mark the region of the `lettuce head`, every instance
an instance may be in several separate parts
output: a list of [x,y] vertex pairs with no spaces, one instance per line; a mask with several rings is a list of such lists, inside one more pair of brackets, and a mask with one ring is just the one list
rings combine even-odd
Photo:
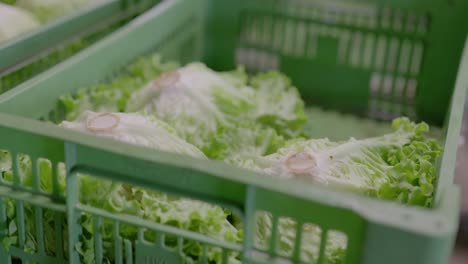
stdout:
[[13,6],[2,3],[0,3],[0,43],[5,42],[16,37],[33,30],[40,26],[39,22],[34,18],[31,14],[24,10]]
[[312,182],[348,189],[379,198],[397,201],[403,203],[424,206],[430,206],[433,196],[436,173],[434,164],[437,157],[441,155],[442,149],[438,142],[425,136],[429,128],[427,124],[423,123],[416,124],[405,118],[399,118],[394,120],[392,124],[393,132],[379,137],[369,138],[359,140],[352,138],[346,141],[335,142],[325,139],[296,140],[288,143],[286,147],[279,149],[276,153],[262,157],[249,155],[237,156],[227,160],[229,163],[265,174],[288,178],[297,178]]
[[141,89],[132,94],[127,103],[126,112],[141,111],[154,114],[174,127],[181,137],[203,150],[206,155],[211,158],[222,159],[242,151],[253,152],[259,155],[271,154],[286,139],[302,135],[306,117],[304,113],[304,104],[297,91],[288,78],[278,72],[274,71],[258,75],[249,80],[247,73],[240,67],[235,70],[227,72],[215,72],[202,63],[192,63],[185,66],[163,74],[148,83]]

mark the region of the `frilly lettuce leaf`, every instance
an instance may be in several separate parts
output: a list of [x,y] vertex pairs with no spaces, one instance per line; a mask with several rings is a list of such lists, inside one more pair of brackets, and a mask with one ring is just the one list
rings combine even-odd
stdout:
[[161,76],[147,85],[142,89],[133,94],[128,102],[127,111],[144,111],[155,114],[162,119],[174,126],[180,135],[189,142],[199,147],[203,145],[207,138],[220,127],[232,125],[237,120],[242,117],[247,118],[247,109],[252,107],[248,98],[254,96],[250,89],[240,89],[201,63],[193,63]]
[[306,121],[303,102],[296,88],[292,86],[290,80],[281,73],[274,71],[250,77],[241,66],[232,71],[222,72],[213,71],[201,63],[192,63],[178,68],[176,63],[162,63],[158,55],[142,58],[128,66],[126,70],[111,82],[83,88],[73,95],[67,95],[60,98],[59,102],[63,109],[67,120],[74,120],[83,112],[87,110],[99,112],[107,111],[114,112],[142,112],[153,115],[170,124],[181,138],[201,149],[209,158],[222,159],[247,151],[261,155],[271,154],[283,145],[286,139],[303,135],[303,127]]
[[[242,67],[230,72],[215,72],[201,63],[191,63],[172,72],[162,75],[150,82],[143,88],[134,93],[128,101],[126,111],[143,111],[154,114],[175,127],[181,137],[203,150],[207,156],[211,158],[222,159],[236,154],[241,150],[249,150],[254,149],[254,153],[261,155],[270,154],[283,144],[284,139],[302,135],[305,122],[304,105],[296,88],[292,86],[288,78],[278,72],[270,72],[253,77],[250,82],[246,73]],[[272,142],[265,142],[270,138]]]
[[86,111],[75,121],[63,121],[61,124],[63,127],[104,137],[107,137],[127,143],[139,145],[150,148],[198,157],[205,158],[204,154],[198,149],[177,136],[176,131],[166,123],[157,119],[153,116],[137,114],[138,113],[121,113],[103,112],[101,113]]
[[[107,210],[114,213],[133,215],[162,224],[169,225],[199,233],[221,241],[240,242],[242,233],[227,221],[227,213],[220,207],[197,201],[173,196],[166,194],[112,181],[104,180],[85,175],[80,175],[80,199],[83,203]],[[151,148],[168,151],[191,156],[197,158],[206,159],[205,155],[195,147],[177,136],[174,128],[152,116],[133,113],[102,113],[86,112],[77,120],[72,122],[64,121],[61,125],[67,128],[89,133]],[[199,243],[192,241],[184,241],[183,251],[196,262],[202,253],[202,247]],[[90,246],[86,239],[77,247],[83,258],[93,256],[94,246]],[[113,240],[113,232],[111,222],[104,225],[103,241],[105,245]],[[209,261],[221,261],[221,249],[212,248],[207,251],[207,257]],[[82,218],[82,225],[90,236],[94,236],[94,228],[89,216]],[[121,234],[126,238],[133,238],[137,236],[138,229],[134,227],[126,227]],[[171,246],[176,246],[177,242],[175,238],[168,236],[165,243]],[[107,260],[112,261],[111,247],[105,248]],[[229,257],[230,263],[237,263],[236,254],[231,253]],[[150,231],[148,239],[154,242],[155,236]]]
[[16,2],[16,0],[0,0],[1,3],[9,4],[10,5],[14,5]]
[[[79,175],[79,189],[80,201],[84,204],[103,209],[116,214],[125,214],[140,217],[147,220],[188,230],[222,241],[240,243],[242,236],[242,232],[233,226],[228,220],[228,213],[221,207],[189,199],[173,196],[163,193],[87,175]],[[191,156],[196,158],[205,159],[205,155],[194,146],[177,137],[174,129],[167,124],[151,116],[134,113],[96,113],[87,111],[74,122],[65,121],[60,125],[66,128],[110,138],[129,143]],[[84,230],[79,242],[75,247],[84,262],[88,263],[94,261],[94,247],[93,238],[96,234],[93,225],[93,216],[84,213],[79,221]],[[8,199],[6,208],[9,231],[2,244],[7,248],[18,243],[18,230],[16,226],[16,205],[13,201]],[[104,219],[100,234],[103,240],[104,263],[109,263],[113,262],[113,222]],[[44,216],[46,239],[46,252],[53,255],[56,251],[56,245],[54,228],[55,214],[44,209]],[[43,190],[49,192],[53,192],[52,173],[49,161],[43,160],[39,161],[40,176],[40,184]],[[22,186],[33,187],[32,164],[28,156],[22,155],[20,159],[21,178],[19,180]],[[183,252],[197,264],[202,252],[202,245],[198,242],[186,240],[183,245]],[[11,157],[8,152],[1,151],[0,158],[3,180],[7,182],[14,182],[13,175],[11,171]],[[26,221],[26,234],[25,251],[34,252],[38,249],[35,239],[35,221]],[[120,234],[122,238],[133,240],[137,237],[138,227],[122,224]],[[221,262],[222,253],[220,248],[208,248],[206,257],[208,261]],[[59,172],[59,191],[63,196],[65,192],[65,167],[61,166]],[[31,220],[35,219],[35,212],[33,207],[25,204],[25,218]],[[172,236],[168,235],[165,242],[169,246],[177,246],[177,240]],[[230,263],[239,263],[237,253],[229,253],[228,259]],[[145,237],[150,241],[154,241],[155,236],[154,232],[146,232]],[[67,226],[62,226],[65,231]]]
[[368,195],[412,205],[430,206],[434,192],[435,170],[435,159],[441,155],[442,149],[438,142],[433,139],[426,138],[425,134],[429,128],[427,124],[423,123],[416,124],[405,118],[398,118],[393,121],[392,126],[394,132],[378,137],[359,140],[352,138],[347,141],[335,142],[323,139],[296,140],[288,143],[286,147],[279,149],[276,153],[262,157],[249,155],[239,156],[226,160],[230,163],[265,174],[278,176],[286,178],[299,178],[310,181],[357,191]]
[[297,89],[293,87],[289,78],[277,71],[269,71],[271,72],[261,73],[254,76],[251,81],[251,85],[255,90],[255,106],[253,111],[253,115],[256,119],[256,121],[266,127],[274,128],[278,133],[286,138],[292,138],[302,136],[304,124],[307,122],[307,117],[304,111],[304,102],[300,99],[300,95]]
[[[321,236],[322,230],[318,226],[310,224],[304,224],[302,228],[300,254],[301,263],[317,263],[319,255]],[[278,243],[277,248],[279,255],[286,256],[291,256],[294,251],[294,246],[296,242],[297,224],[296,222],[289,218],[280,218],[278,221]],[[344,259],[347,245],[347,239],[344,234],[334,231],[329,231],[327,235],[326,245],[324,253],[325,255],[325,263],[332,264],[339,264],[344,263]],[[266,249],[270,247],[269,243],[272,239],[271,234],[273,225],[271,216],[269,214],[262,212],[258,212],[256,219],[256,227],[254,241],[255,246],[261,249]]]
[[[167,194],[105,180],[84,175],[80,176],[80,192],[81,202],[98,208],[102,208],[113,213],[124,214],[135,216],[162,224],[192,231],[210,237],[219,241],[226,241],[240,244],[242,237],[242,232],[237,229],[228,221],[226,212],[220,207],[197,201],[173,196]],[[94,258],[94,243],[85,241],[95,236],[92,218],[89,214],[81,218],[81,224],[87,234],[77,248],[83,258]],[[112,242],[114,238],[113,233],[112,223],[104,221],[102,236],[105,247],[105,257],[110,263],[113,259]],[[202,245],[194,241],[184,240],[183,252],[197,263],[202,254]],[[138,227],[123,224],[120,233],[122,237],[133,240],[137,238]],[[209,248],[207,252],[207,260],[221,263],[221,250],[217,248]],[[170,247],[178,246],[175,236],[167,235],[165,239],[166,245]],[[145,232],[145,238],[149,241],[155,241],[156,236],[153,231]],[[229,256],[229,263],[240,263],[237,259],[238,255],[232,252]]]

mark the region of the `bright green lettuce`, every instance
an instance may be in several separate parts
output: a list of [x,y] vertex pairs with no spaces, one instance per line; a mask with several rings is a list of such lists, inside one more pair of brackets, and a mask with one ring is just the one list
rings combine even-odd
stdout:
[[288,138],[294,138],[302,135],[303,131],[303,127],[307,120],[307,117],[304,112],[304,104],[297,89],[293,87],[289,78],[282,74],[276,71],[269,71],[271,72],[261,73],[254,76],[251,81],[251,85],[255,90],[255,106],[253,112],[257,122],[264,126],[274,128],[280,134]]
[[273,154],[263,157],[247,156],[237,156],[226,161],[230,163],[262,173],[287,178],[298,178],[328,185],[341,187],[384,199],[398,201],[402,203],[426,206],[431,204],[434,191],[435,173],[435,159],[440,156],[442,149],[436,140],[426,138],[425,134],[429,127],[424,123],[415,124],[406,118],[398,118],[393,121],[392,126],[394,132],[378,137],[359,140],[352,138],[348,141],[334,142],[324,139],[297,140]]
[[[415,124],[404,118],[393,120],[393,132],[379,137],[341,141],[331,141],[327,138],[305,139],[303,126],[307,119],[304,113],[304,105],[297,90],[286,76],[276,71],[272,71],[249,76],[242,67],[226,72],[215,72],[202,63],[192,63],[180,68],[174,63],[162,63],[158,54],[140,59],[124,68],[117,77],[106,83],[102,83],[80,89],[76,94],[63,96],[59,100],[68,121],[61,123],[63,127],[146,147],[183,154],[202,159],[210,158],[224,160],[228,163],[272,176],[301,179],[352,190],[372,196],[408,204],[430,206],[434,190],[435,172],[434,162],[441,152],[441,148],[436,141],[427,138],[428,127],[425,123]],[[242,224],[227,209],[134,186],[80,175],[80,202],[116,213],[136,216],[159,223],[193,231],[219,240],[240,243],[242,239]],[[301,259],[305,262],[315,262],[318,258],[321,230],[314,225],[305,225],[302,235]],[[80,221],[84,231],[80,244],[74,246],[85,263],[94,261],[94,238],[93,217],[84,214]],[[293,251],[296,235],[296,223],[292,220],[280,218],[278,230],[278,250],[281,255],[290,255]],[[346,237],[333,232],[328,235],[325,257],[328,263],[342,263],[346,247]],[[256,223],[257,227],[254,242],[258,247],[266,247],[271,239],[272,220],[268,214],[260,213]],[[104,221],[102,233],[105,261],[112,262],[113,250],[112,223]],[[17,244],[17,229],[15,225],[15,204],[8,199],[7,211],[10,232],[4,241],[5,246]],[[196,262],[201,254],[201,245],[195,242],[185,242],[183,251]],[[10,158],[0,152],[0,167],[6,180],[12,181]],[[22,156],[21,166],[25,176],[20,180],[24,185],[31,186],[30,160]],[[122,224],[120,236],[132,240],[137,237],[137,227]],[[26,226],[28,250],[35,251],[34,225]],[[215,263],[220,261],[220,249],[209,249],[208,259]],[[41,177],[41,186],[51,191],[51,177]],[[52,246],[48,246],[47,252],[54,252],[54,236],[47,235]],[[229,263],[239,263],[239,255],[229,254]],[[34,219],[33,208],[27,207],[26,218]],[[175,237],[167,236],[165,241],[173,247],[176,242]],[[64,193],[64,172],[61,168],[60,189]],[[46,213],[45,221],[53,226],[52,214]],[[144,237],[154,241],[155,234],[147,231]],[[49,170],[45,160],[40,170]]]
[[128,103],[127,111],[144,111],[155,114],[160,118],[174,126],[181,136],[193,144],[200,147],[219,127],[234,125],[235,121],[247,118],[248,109],[252,107],[250,98],[254,96],[253,91],[245,87],[238,87],[204,65],[200,63],[193,63],[161,76],[147,85],[142,89],[133,94]]
[[[241,241],[241,234],[227,219],[227,214],[222,208],[202,202],[176,197],[170,195],[120,183],[82,175],[80,179],[80,199],[83,203],[108,210],[114,213],[133,215],[159,223],[193,231],[221,241],[237,242]],[[64,121],[61,125],[67,128],[104,137],[109,137],[117,140],[150,148],[178,153],[202,159],[206,159],[205,155],[195,147],[181,139],[177,136],[174,129],[167,124],[151,116],[132,113],[96,113],[87,111],[77,120],[72,122]],[[92,241],[94,233],[91,216],[83,218],[81,224],[89,236],[84,236],[81,244],[76,246],[83,259],[93,258],[94,247]],[[105,247],[106,258],[112,262],[111,245],[114,238],[111,222],[104,226],[103,237]],[[192,241],[185,241],[183,251],[190,257],[196,261],[202,254],[202,248],[200,244]],[[209,261],[221,262],[221,249],[210,248],[207,257]],[[138,229],[134,227],[128,227],[122,230],[121,235],[126,238],[136,239]],[[171,246],[177,246],[177,241],[169,236],[165,242]],[[230,263],[237,263],[236,254],[230,254]],[[154,234],[150,232],[147,239],[154,241]]]
[[[18,245],[18,230],[17,221],[16,200],[5,198],[6,210],[6,223],[8,227],[7,234],[1,242],[3,247],[7,249],[12,245]],[[43,209],[43,215],[42,215],[44,239],[45,251],[53,256],[56,252],[57,243],[55,233],[56,214],[62,214],[49,209]],[[36,239],[35,210],[30,204],[24,203],[25,232],[24,251],[31,253],[37,252],[38,248]],[[38,163],[38,174],[41,175],[39,182],[40,189],[45,192],[53,193],[52,170],[51,164],[48,160],[40,159]],[[18,181],[22,186],[29,187],[33,187],[32,167],[32,163],[29,156],[19,155],[19,177]],[[15,181],[13,177],[12,168],[12,161],[10,153],[2,150],[0,152],[0,170],[3,181],[11,183]],[[57,187],[57,191],[63,196],[65,192],[65,169],[64,164],[59,164],[58,168]],[[66,226],[62,224],[62,232],[65,239],[67,238],[67,233]]]
[[161,74],[161,73],[175,69],[178,64],[171,62],[165,63],[161,62],[160,56],[156,54],[148,57],[141,58],[124,68],[120,74],[109,82],[96,84],[88,87],[84,87],[80,89],[74,94],[70,94],[60,97],[58,103],[63,109],[66,120],[74,120],[86,110],[100,112],[105,111],[112,112],[123,111],[126,109],[127,101],[134,91],[138,90],[148,82]]
[[223,159],[232,158],[239,155],[247,155],[245,154],[260,156],[274,152],[285,144],[285,139],[281,136],[272,128],[265,128],[260,125],[250,122],[245,123],[241,123],[228,127],[220,127],[208,137],[207,141],[201,146],[201,150],[209,157],[213,159]]
[[221,159],[244,152],[255,153],[259,155],[270,154],[283,145],[286,139],[303,135],[303,126],[306,121],[303,103],[296,89],[287,77],[275,71],[257,75],[250,78],[242,67],[232,71],[222,72],[213,71],[201,63],[192,63],[178,69],[176,63],[162,63],[158,54],[142,58],[128,66],[119,76],[110,82],[82,88],[76,94],[63,96],[59,101],[64,110],[66,120],[75,120],[83,111],[144,112],[154,115],[173,126],[180,137],[199,148],[210,158]]
[[274,71],[255,76],[250,80],[242,67],[230,72],[215,72],[201,63],[192,63],[165,74],[146,84],[144,88],[134,93],[128,101],[126,111],[143,111],[154,114],[174,126],[180,135],[189,142],[202,149],[207,156],[211,158],[221,159],[236,154],[240,151],[245,151],[263,155],[271,153],[284,143],[284,139],[302,135],[305,122],[304,105],[295,87],[291,86],[290,80],[278,72]]
[[69,14],[70,14],[83,7],[92,5],[98,2],[103,2],[103,0],[16,0],[16,6],[20,7],[33,13],[41,23],[46,23]]
[[16,0],[1,0],[0,2],[3,3],[11,5],[14,5],[16,2]]
[[[80,189],[80,201],[85,204],[104,209],[114,213],[137,216],[147,220],[188,230],[208,236],[219,241],[240,242],[242,238],[242,232],[233,226],[227,219],[228,213],[220,207],[197,201],[173,196],[158,192],[86,175],[80,175],[79,179]],[[206,159],[205,155],[194,146],[177,137],[174,129],[167,124],[151,116],[134,113],[97,113],[86,111],[74,122],[64,121],[61,126],[70,129],[147,147],[191,156],[197,158]],[[83,228],[83,234],[75,248],[85,263],[91,263],[94,259],[94,239],[93,217],[85,213],[80,219],[80,223]],[[9,232],[2,245],[7,248],[18,243],[18,231],[16,225],[16,213],[14,200],[7,200],[7,221],[9,225]],[[37,249],[37,244],[35,240],[34,211],[28,204],[25,208],[26,226],[26,251],[34,253]],[[56,246],[54,232],[54,213],[45,209],[43,219],[45,226],[47,253],[52,255],[56,253]],[[113,227],[110,221],[105,220],[101,232],[103,242],[105,262],[109,263],[113,261]],[[52,180],[50,166],[50,162],[43,160],[39,163],[41,177],[40,181],[42,189],[47,192],[52,192]],[[21,174],[20,183],[24,186],[32,186],[33,182],[30,159],[22,154],[20,158]],[[202,252],[202,246],[197,242],[185,240],[182,251],[196,263]],[[11,170],[11,156],[6,152],[0,152],[0,163],[4,181],[13,182],[13,178]],[[136,239],[138,230],[135,226],[122,225],[120,236],[132,240]],[[207,252],[207,259],[211,261],[220,262],[222,256],[220,248],[209,248]],[[59,192],[64,196],[65,188],[65,171],[62,165],[59,174]],[[166,236],[166,242],[167,246],[176,246],[177,242],[173,236]],[[239,263],[236,253],[229,253],[229,263]],[[147,232],[145,238],[151,241],[155,239],[154,232]]]

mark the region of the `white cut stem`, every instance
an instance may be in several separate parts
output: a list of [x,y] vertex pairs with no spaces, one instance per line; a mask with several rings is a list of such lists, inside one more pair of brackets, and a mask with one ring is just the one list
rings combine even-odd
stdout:
[[112,131],[115,127],[117,127],[120,121],[120,117],[112,113],[102,113],[88,119],[86,123],[86,128],[91,131],[94,132],[108,132]]
[[174,71],[170,72],[164,73],[157,78],[154,82],[156,88],[160,88],[162,89],[173,86],[180,78],[180,73],[179,75],[178,71]]

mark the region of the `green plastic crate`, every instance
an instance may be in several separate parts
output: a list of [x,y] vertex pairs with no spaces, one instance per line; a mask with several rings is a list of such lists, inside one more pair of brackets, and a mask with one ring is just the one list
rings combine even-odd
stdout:
[[[426,1],[420,0],[370,1],[167,0],[108,37],[68,60],[0,96],[0,149],[9,150],[13,155],[26,154],[34,161],[46,157],[54,166],[65,161],[68,170],[66,197],[60,195],[58,191],[46,192],[36,184],[32,188],[0,182],[0,240],[7,234],[5,201],[14,201],[17,210],[18,244],[6,250],[0,246],[0,263],[9,263],[13,257],[28,262],[53,263],[79,263],[80,259],[75,249],[81,228],[77,221],[82,212],[95,215],[94,228],[98,231],[104,221],[112,221],[115,232],[114,243],[116,263],[184,263],[177,249],[167,249],[161,241],[146,241],[142,235],[133,242],[118,236],[119,226],[128,224],[163,235],[176,235],[179,241],[198,241],[206,247],[220,247],[224,255],[231,251],[241,252],[243,263],[300,263],[300,237],[295,244],[295,250],[291,256],[280,256],[276,250],[276,240],[272,238],[269,249],[258,249],[253,245],[254,216],[257,211],[269,211],[273,216],[274,224],[284,217],[294,218],[298,224],[313,223],[322,229],[319,263],[323,263],[327,232],[340,231],[347,236],[346,263],[384,264],[391,263],[446,263],[451,252],[457,227],[459,204],[459,189],[453,182],[457,146],[463,111],[464,96],[468,86],[468,51],[466,5],[464,1]],[[108,78],[138,56],[158,50],[165,58],[183,62],[201,60],[217,70],[232,69],[238,61],[253,71],[269,68],[278,68],[290,75],[307,102],[327,108],[350,111],[357,115],[385,119],[401,114],[407,114],[443,126],[445,151],[438,165],[438,179],[435,205],[431,208],[410,207],[317,186],[265,177],[215,161],[202,161],[183,156],[142,148],[66,130],[38,119],[49,119],[59,96]],[[245,227],[244,243],[236,244],[215,241],[199,234],[149,222],[134,216],[112,214],[80,203],[78,199],[77,176],[80,172],[215,203],[229,208],[241,215]],[[38,227],[42,226],[41,214],[46,210],[55,213],[55,236],[60,250],[53,256],[44,253],[42,228],[37,228],[35,237],[40,246],[37,252],[25,252],[24,247],[24,209],[26,205],[34,207]],[[411,50],[421,49],[414,71],[396,68],[406,40]],[[422,21],[421,32],[416,34],[404,31],[400,21]],[[389,90],[398,91],[398,77],[405,78],[404,94],[386,94],[388,76],[395,78]],[[300,39],[297,33],[312,27],[319,27],[315,40]],[[96,263],[101,263],[103,238],[97,235],[94,240]],[[268,29],[268,19],[278,22],[284,30]],[[36,181],[41,176],[37,168],[32,170]],[[13,170],[18,178],[18,162],[13,162]],[[366,45],[373,47],[373,52],[365,52]],[[411,80],[417,81],[417,89],[412,88]],[[366,56],[371,56],[370,64],[364,63]],[[375,44],[366,44],[368,35]],[[270,38],[279,38],[280,45]],[[69,227],[63,231],[65,220]],[[340,36],[347,36],[348,40],[341,40]],[[57,181],[56,169],[53,177]]]
[[62,61],[107,35],[111,32],[117,29],[136,16],[156,4],[160,0],[108,0],[92,6],[84,8],[80,11],[66,16],[55,21],[47,24],[25,35],[0,44],[0,93],[6,91],[30,78]]

